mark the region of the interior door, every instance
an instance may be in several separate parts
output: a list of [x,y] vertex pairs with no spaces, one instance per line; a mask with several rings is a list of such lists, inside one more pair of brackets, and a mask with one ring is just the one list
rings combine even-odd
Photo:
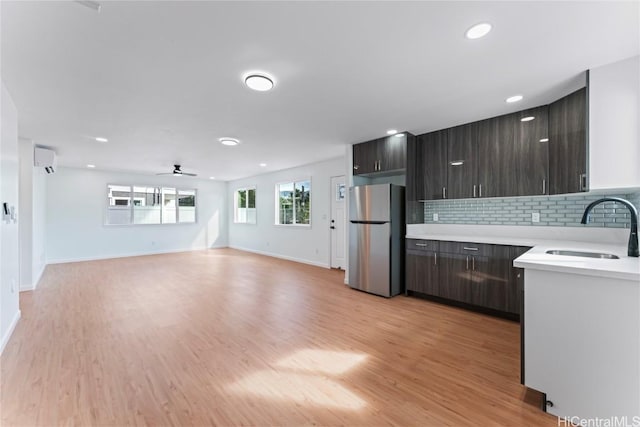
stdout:
[[345,175],[340,176],[331,177],[331,187],[332,191],[331,204],[330,236],[331,242],[331,268],[336,268],[345,270],[346,266],[346,196]]

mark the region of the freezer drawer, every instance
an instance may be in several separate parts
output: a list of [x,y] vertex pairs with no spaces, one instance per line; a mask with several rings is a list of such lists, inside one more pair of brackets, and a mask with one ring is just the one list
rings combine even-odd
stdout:
[[349,276],[349,287],[386,297],[392,296],[391,287],[390,266],[391,258],[390,254],[391,248],[391,223],[380,224],[350,223],[349,257],[350,261]]

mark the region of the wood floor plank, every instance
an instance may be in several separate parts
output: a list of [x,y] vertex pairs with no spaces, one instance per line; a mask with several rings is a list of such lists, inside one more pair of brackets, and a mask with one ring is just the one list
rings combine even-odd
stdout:
[[535,394],[528,393],[519,383],[519,326],[512,322],[404,296],[387,299],[352,290],[343,284],[343,273],[229,249],[62,264],[48,266],[37,291],[21,293],[22,318],[1,358],[0,418],[2,426],[101,425],[414,425],[426,426],[557,425],[557,419],[538,410]]

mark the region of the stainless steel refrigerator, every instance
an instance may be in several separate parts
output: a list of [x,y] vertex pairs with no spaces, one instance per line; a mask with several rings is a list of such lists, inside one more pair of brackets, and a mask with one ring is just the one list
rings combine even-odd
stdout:
[[349,191],[349,213],[350,217],[349,242],[349,287],[385,297],[390,297],[402,293],[404,280],[404,255],[405,216],[404,212],[405,200],[404,187],[390,184],[380,184],[351,187]]

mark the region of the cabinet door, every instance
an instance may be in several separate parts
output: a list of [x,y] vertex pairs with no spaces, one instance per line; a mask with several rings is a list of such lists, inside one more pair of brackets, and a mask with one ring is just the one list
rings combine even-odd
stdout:
[[478,171],[477,192],[477,197],[498,197],[512,195],[512,178],[517,172],[515,168],[516,148],[515,143],[516,119],[515,115],[505,115],[478,122],[478,160],[477,167]]
[[413,138],[407,141],[406,156],[406,181],[405,196],[407,203],[420,201],[418,179],[421,179],[422,173],[422,168],[417,161],[418,153],[417,155],[418,146],[417,138]]
[[435,252],[416,253],[415,251],[408,251],[406,258],[407,262],[406,277],[406,290],[431,295],[439,295],[439,284],[437,260],[437,256]]
[[508,303],[510,299],[508,294],[517,292],[517,288],[513,285],[511,278],[511,267],[510,248],[505,246],[495,246],[491,257],[483,256],[472,256],[471,267],[472,271],[471,280],[473,284],[472,299],[471,303],[476,305],[506,312],[516,313],[520,310],[517,304],[511,308]]
[[380,167],[379,171],[389,171],[405,169],[406,167],[407,139],[408,137],[406,133],[401,133],[384,138],[380,140],[379,144],[380,156],[379,154]]
[[379,145],[377,141],[371,141],[369,142],[361,143],[353,145],[353,161],[354,175],[366,174],[371,173],[376,171],[375,165],[378,160],[378,147]]
[[474,197],[474,193],[473,189],[476,184],[477,178],[477,123],[472,123],[449,129],[447,148],[448,153],[447,186],[447,198],[469,198]]
[[442,130],[421,135],[417,137],[415,165],[418,171],[415,176],[416,184],[416,195],[419,200],[435,200],[444,198],[447,185],[447,150],[448,130]]
[[[516,115],[516,137],[514,141],[515,153],[513,164],[510,165],[508,179],[507,196],[522,195],[538,195],[549,194],[549,142],[548,107],[543,106],[536,108],[522,111]],[[534,117],[532,121],[521,121],[521,118]]]
[[439,296],[456,301],[468,303],[472,303],[471,263],[471,255],[453,254],[439,252],[438,256],[439,272],[439,284],[440,282]]
[[549,105],[549,176],[550,194],[560,194],[587,191],[586,176],[587,143],[586,138],[586,88],[583,88]]

